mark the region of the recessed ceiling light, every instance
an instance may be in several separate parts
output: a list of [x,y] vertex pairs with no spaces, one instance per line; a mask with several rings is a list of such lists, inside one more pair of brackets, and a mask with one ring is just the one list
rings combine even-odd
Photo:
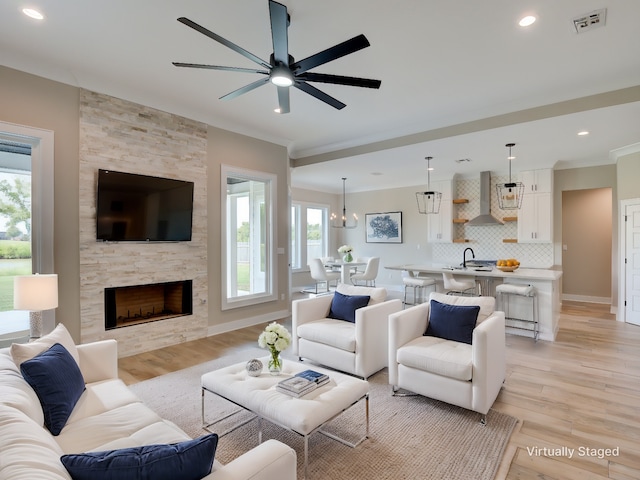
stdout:
[[536,17],[534,16],[529,15],[524,17],[519,21],[519,25],[523,27],[526,27],[531,25],[536,21]]
[[40,12],[34,9],[28,8],[24,8],[22,11],[24,14],[34,19],[38,20],[42,20],[44,17]]
[[281,112],[280,108],[275,108],[274,111],[276,113],[281,113]]
[[583,131],[581,131],[576,134],[579,136],[584,136],[589,135],[590,132],[585,130]]

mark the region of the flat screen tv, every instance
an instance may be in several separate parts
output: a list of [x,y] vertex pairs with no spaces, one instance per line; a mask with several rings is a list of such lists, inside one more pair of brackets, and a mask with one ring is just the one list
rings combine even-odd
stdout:
[[194,182],[99,169],[98,173],[97,192],[97,209],[96,213],[98,241],[150,241],[190,241],[192,233],[192,218]]

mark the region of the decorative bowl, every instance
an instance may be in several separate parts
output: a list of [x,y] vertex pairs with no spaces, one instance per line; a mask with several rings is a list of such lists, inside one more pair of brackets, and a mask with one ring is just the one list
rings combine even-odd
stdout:
[[496,266],[496,268],[504,272],[512,272],[518,269],[520,267],[518,266],[510,266],[512,267],[506,266]]

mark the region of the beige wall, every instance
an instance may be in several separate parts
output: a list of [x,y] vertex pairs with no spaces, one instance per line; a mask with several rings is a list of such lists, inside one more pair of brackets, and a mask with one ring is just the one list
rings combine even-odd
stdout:
[[[284,147],[208,126],[207,131],[207,200],[207,321],[209,334],[232,329],[248,324],[274,320],[288,314],[288,180],[288,157]],[[54,258],[56,271],[59,275],[59,306],[56,312],[56,321],[65,323],[77,342],[81,340],[80,293],[79,153],[80,89],[0,66],[0,121],[50,130],[54,131],[55,179],[54,195],[55,207]],[[285,254],[277,256],[278,275],[276,289],[285,299],[254,306],[222,312],[220,298],[220,165],[223,163],[276,174],[278,178],[277,246],[283,247]]]
[[[418,214],[415,197],[416,187],[408,187],[356,193],[347,193],[346,203],[348,216],[355,212],[360,220],[356,229],[330,229],[330,237],[329,256],[339,257],[337,249],[340,245],[349,244],[353,246],[356,257],[380,256],[381,262],[378,277],[376,281],[378,285],[399,289],[402,282],[400,272],[387,270],[383,266],[407,263],[423,263],[431,261],[431,247],[426,241],[427,227],[426,216]],[[366,243],[365,226],[365,213],[402,212],[402,228],[403,242],[399,244],[375,243]],[[323,203],[331,205],[331,212],[341,213],[343,201],[342,194],[337,195],[302,189],[292,189],[292,200]],[[293,275],[292,288],[313,285],[313,281],[307,271]]]
[[617,307],[618,285],[617,277],[618,273],[618,223],[617,219],[618,213],[616,170],[615,164],[594,167],[560,170],[554,171],[554,255],[556,264],[562,265],[562,252],[563,232],[562,228],[563,217],[562,192],[566,191],[603,188],[612,188],[611,237],[612,248],[611,253],[611,269],[610,273],[611,285],[611,295],[612,307]]
[[[210,331],[216,333],[263,321],[275,320],[289,313],[289,283],[288,260],[289,256],[288,233],[289,217],[288,194],[288,155],[284,147],[209,126],[208,133],[208,179],[207,183],[208,201],[208,229],[210,233],[208,239],[209,299],[209,321]],[[220,282],[221,254],[221,214],[220,210],[221,192],[221,168],[223,164],[231,165],[243,168],[277,175],[276,246],[284,248],[284,254],[276,255],[277,271],[277,286],[278,300],[268,303],[221,311],[221,286]]]
[[640,198],[640,152],[624,156],[619,158],[617,164],[617,172],[618,200],[624,200],[636,198]]
[[611,294],[612,222],[612,188],[600,188],[598,189],[572,190],[564,191],[562,195],[563,212],[562,233],[563,256],[562,261],[563,272],[562,283],[563,295],[567,298],[575,300],[610,301]]
[[0,66],[0,121],[54,131],[54,155],[55,159],[54,188],[54,259],[55,271],[59,276],[59,306],[56,311],[56,321],[65,323],[76,341],[80,341],[79,262],[79,166],[79,89]]

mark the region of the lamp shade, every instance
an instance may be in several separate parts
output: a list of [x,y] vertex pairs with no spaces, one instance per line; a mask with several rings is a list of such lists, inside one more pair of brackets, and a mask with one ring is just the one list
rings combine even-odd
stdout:
[[52,309],[58,307],[58,278],[57,274],[37,274],[33,275],[18,276],[14,277],[14,309],[18,310],[39,311]]

